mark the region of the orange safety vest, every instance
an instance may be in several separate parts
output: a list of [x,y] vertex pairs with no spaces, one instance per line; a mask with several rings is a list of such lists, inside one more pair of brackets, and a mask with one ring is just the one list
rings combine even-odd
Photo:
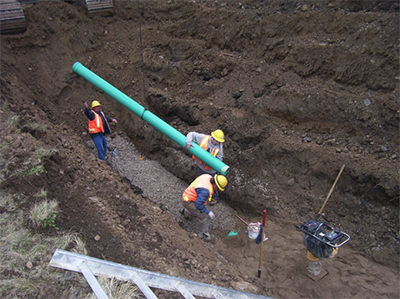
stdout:
[[[208,136],[204,136],[199,145],[202,148],[207,151],[208,151],[208,147],[209,141],[211,137],[212,136],[206,135]],[[215,157],[219,152],[221,150],[214,148],[213,148],[210,153],[212,155]],[[202,161],[195,156],[193,154],[192,158],[196,160],[201,164],[205,164]],[[207,170],[213,169],[207,165],[205,165],[204,169]]]
[[187,202],[190,201],[196,202],[197,194],[195,190],[195,189],[200,188],[205,188],[209,190],[210,195],[205,204],[206,205],[208,201],[211,201],[214,190],[210,180],[212,176],[208,174],[203,174],[195,179],[188,188],[184,191],[183,196],[183,200]]
[[93,120],[89,120],[89,133],[91,134],[100,133],[98,132],[102,132],[104,133],[103,123],[101,118],[100,115],[93,111],[91,112],[93,112],[95,116]]

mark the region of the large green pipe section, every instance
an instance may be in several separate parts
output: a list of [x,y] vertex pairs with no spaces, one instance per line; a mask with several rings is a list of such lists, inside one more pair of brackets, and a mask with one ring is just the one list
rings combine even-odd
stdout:
[[[75,62],[72,68],[73,71],[78,74],[123,105],[138,116],[182,147],[186,147],[186,137],[181,133],[167,123],[162,120],[116,88],[78,62]],[[229,167],[221,161],[194,143],[192,147],[190,147],[189,152],[222,175],[226,175],[229,171]]]

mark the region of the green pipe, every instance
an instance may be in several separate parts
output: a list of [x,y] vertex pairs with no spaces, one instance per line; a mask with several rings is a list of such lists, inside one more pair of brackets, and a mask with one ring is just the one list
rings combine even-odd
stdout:
[[[88,69],[80,63],[77,62],[73,65],[72,70],[103,91],[123,105],[138,116],[182,147],[186,147],[186,137],[181,133],[167,123],[162,120],[129,97],[104,80]],[[189,152],[219,173],[225,176],[229,171],[229,167],[221,161],[194,143],[192,147],[190,147]]]

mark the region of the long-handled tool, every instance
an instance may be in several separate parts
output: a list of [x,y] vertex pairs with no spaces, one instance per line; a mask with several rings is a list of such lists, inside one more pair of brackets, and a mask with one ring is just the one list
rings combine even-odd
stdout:
[[261,267],[263,254],[264,234],[264,230],[266,223],[266,210],[264,210],[263,213],[263,220],[261,230],[261,239],[260,256],[259,261],[258,278],[262,277],[261,276]]
[[[324,208],[338,180],[344,169],[345,165],[343,165],[321,208],[315,218],[315,220],[306,221],[301,225],[296,226],[297,231],[303,232],[303,242],[308,252],[318,259],[325,259],[335,256],[339,248],[350,240],[350,236],[344,232],[326,224],[318,219],[321,215]],[[325,276],[327,272],[321,276],[321,272],[322,268],[321,263],[317,272],[314,270],[316,269],[313,265],[314,261],[309,260],[309,266],[308,270],[314,280],[318,276],[321,278]]]
[[316,216],[316,221],[321,215],[323,210],[335,187],[344,169],[345,165],[343,164],[338,175],[337,176],[326,198],[321,208]]
[[242,218],[236,214],[234,215],[240,220],[247,226],[249,226],[249,224]]

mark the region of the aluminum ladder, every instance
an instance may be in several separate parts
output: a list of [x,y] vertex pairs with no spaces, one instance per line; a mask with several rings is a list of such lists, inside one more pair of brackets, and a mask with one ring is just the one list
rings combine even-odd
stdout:
[[223,299],[233,298],[236,299],[275,299],[273,298],[245,292],[193,281],[158,273],[132,267],[66,251],[57,249],[56,250],[50,262],[50,266],[77,272],[81,272],[84,276],[98,299],[108,299],[108,297],[97,280],[95,276],[100,276],[113,277],[119,280],[134,283],[148,299],[158,299],[150,288],[151,287],[179,293],[186,299],[194,299],[198,296],[206,298]]

